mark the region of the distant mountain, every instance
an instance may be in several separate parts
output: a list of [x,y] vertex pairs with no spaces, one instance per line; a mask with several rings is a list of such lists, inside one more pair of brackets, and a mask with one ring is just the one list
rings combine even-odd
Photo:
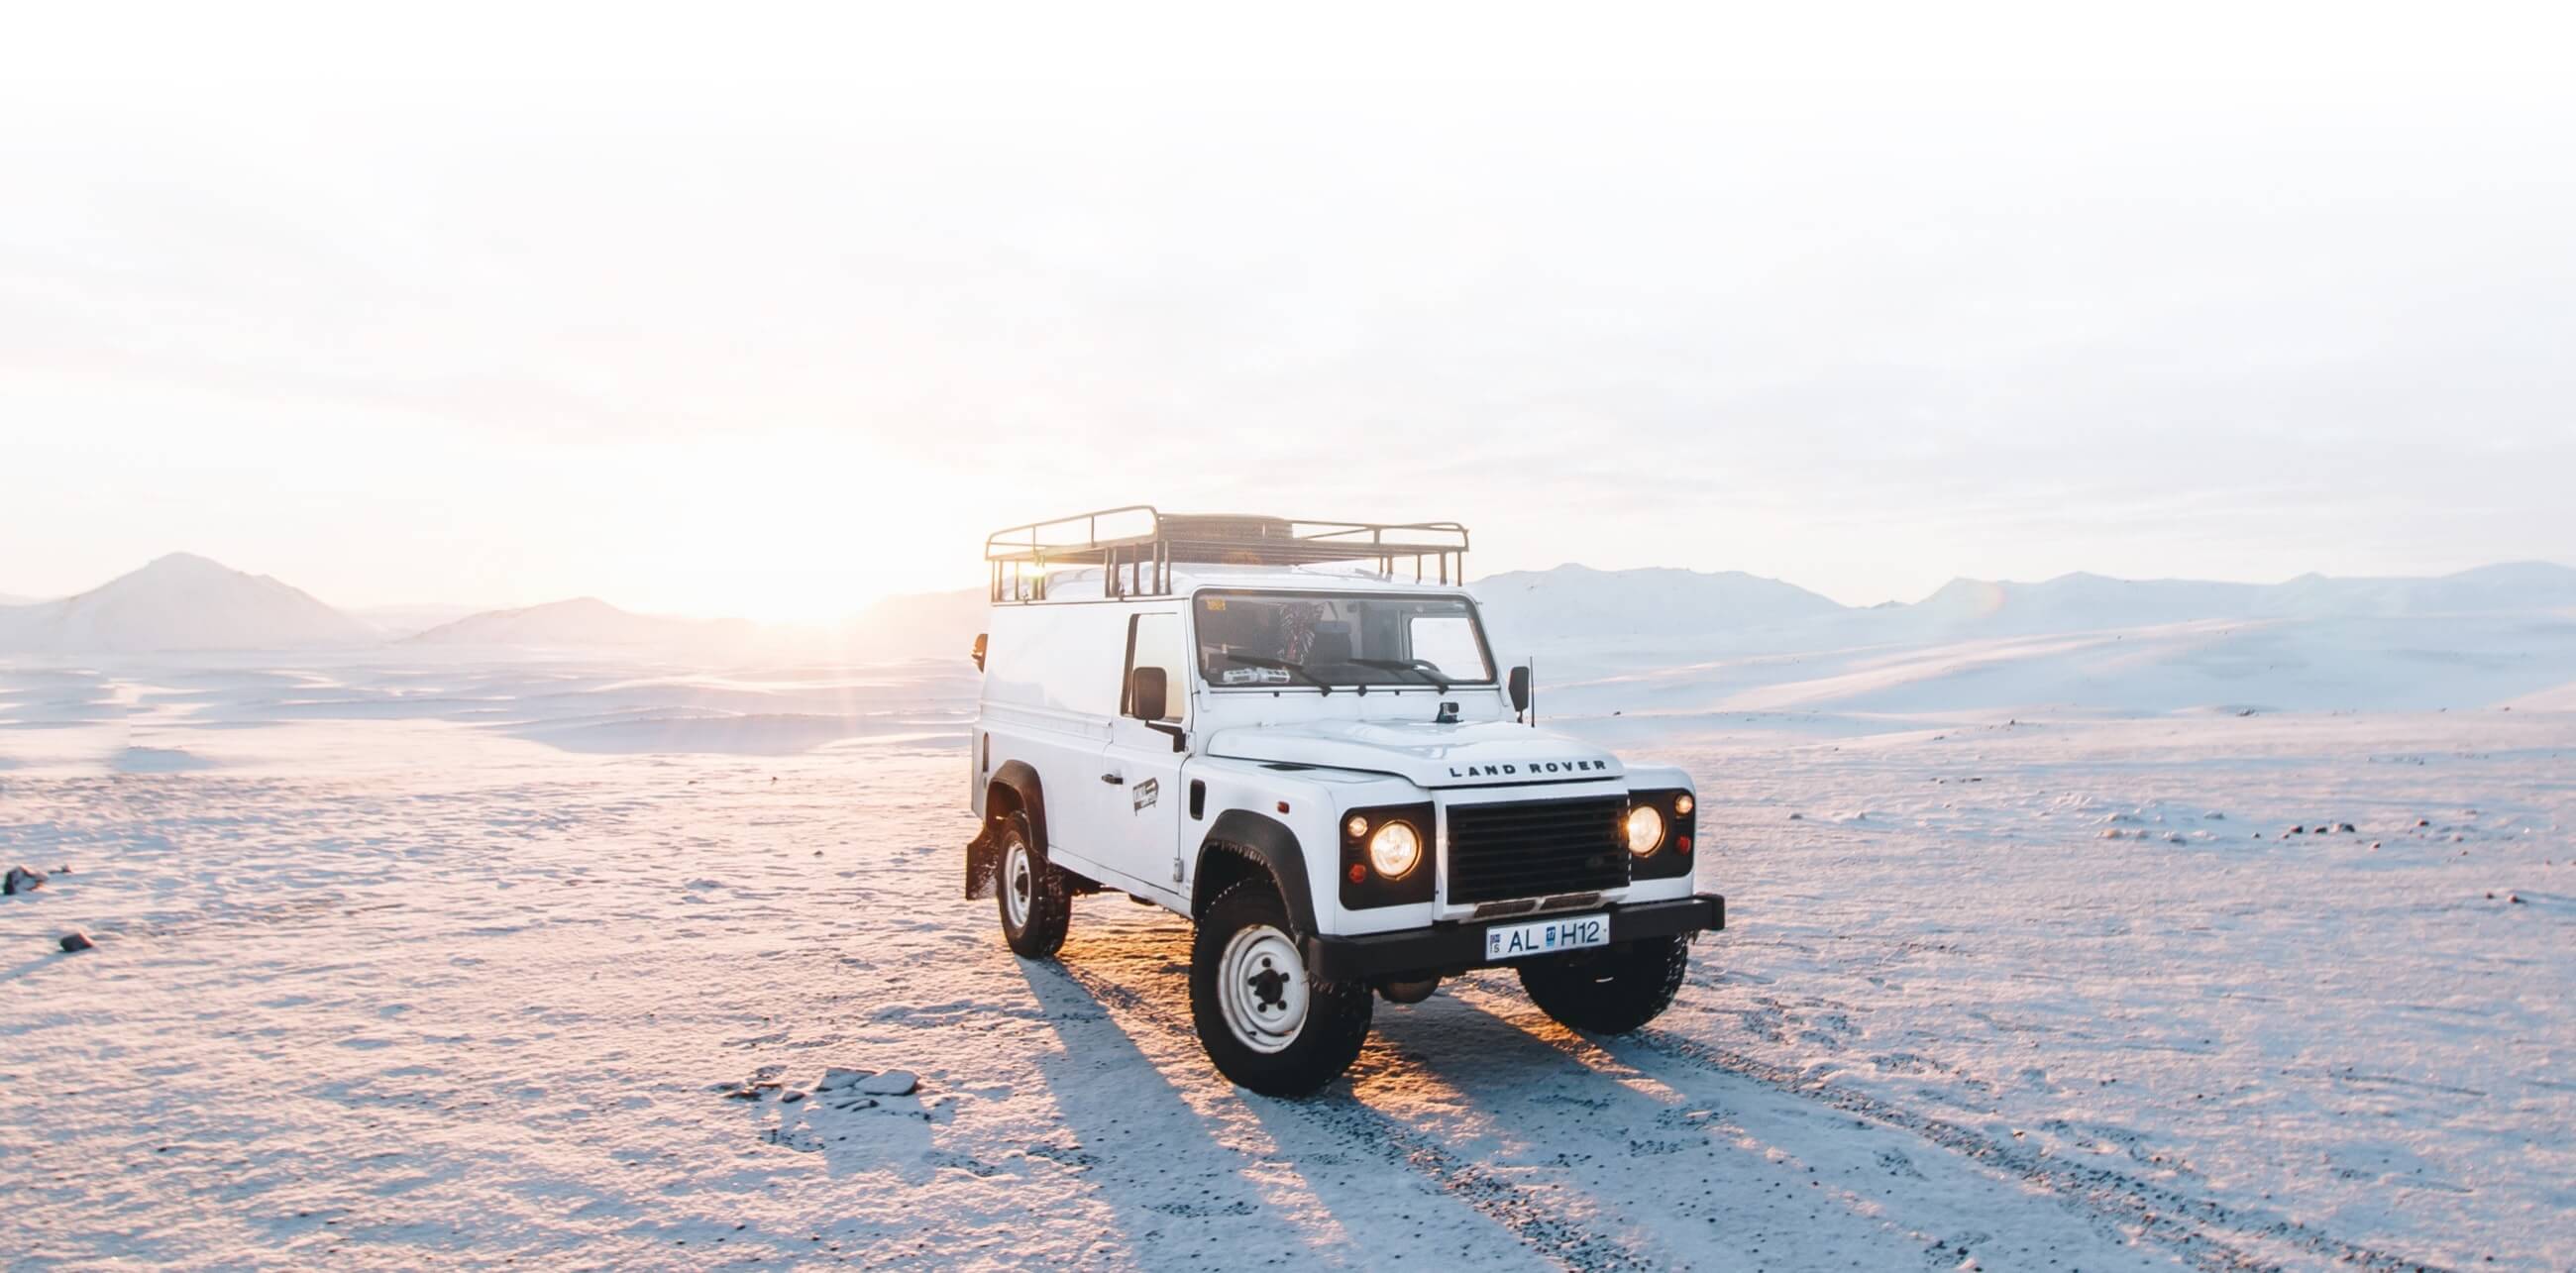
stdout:
[[[2542,612],[2576,607],[2576,570],[2545,564],[2488,567],[2438,579],[2333,579],[2313,575],[2274,585],[2167,580],[2128,580],[2078,573],[2036,583],[1956,580],[1919,602],[1853,608],[1785,582],[1744,573],[1648,568],[1607,571],[1576,565],[1492,575],[1467,586],[1481,601],[1496,656],[1509,660],[1533,653],[1598,666],[1660,667],[1713,654],[1941,644],[1962,640],[2068,632],[2115,632],[2168,624],[2274,618],[2393,617],[2482,612]],[[959,657],[985,625],[988,606],[983,588],[888,597],[829,633],[828,655],[857,660]]]
[[449,603],[420,603],[351,608],[345,612],[378,629],[387,639],[402,639],[486,611],[490,607]]
[[2489,613],[2560,609],[2576,605],[2576,569],[2543,561],[2490,565],[2436,578],[2333,578],[2311,574],[2265,589],[2260,604],[2261,613],[2302,615],[2363,614],[2387,616]]
[[368,644],[380,639],[376,631],[303,592],[264,575],[247,574],[193,554],[173,553],[91,591],[62,599],[0,609],[0,650],[39,653],[75,653],[255,649]]
[[1546,571],[1508,572],[1487,577],[1469,586],[1481,603],[1498,657],[1511,658],[1526,645],[1665,644],[1733,631],[1801,624],[1848,610],[1833,600],[1784,582],[1740,572],[1700,572],[1671,567],[1604,571],[1569,563]]
[[2576,708],[2576,616],[2541,614],[2346,616],[2208,620],[2071,633],[1936,638],[1914,642],[1671,660],[1658,666],[1567,658],[1542,662],[1543,700],[1559,715],[1715,715],[1729,712],[2008,715],[2030,714],[2463,709],[2511,704],[2523,710]]
[[443,645],[501,645],[531,647],[593,647],[646,648],[690,652],[709,652],[736,649],[752,644],[759,632],[755,625],[740,619],[698,620],[633,614],[596,598],[587,597],[522,608],[483,612],[431,628],[407,639],[408,643]]
[[[1919,602],[1850,608],[1788,583],[1744,573],[1655,568],[1603,571],[1578,565],[1492,575],[1467,586],[1482,600],[1497,657],[1544,655],[1564,673],[1653,675],[1715,661],[1764,655],[1791,669],[1814,657],[2063,635],[2110,639],[2171,625],[2219,624],[2209,641],[2229,641],[2229,626],[2497,615],[2553,637],[2576,612],[2576,568],[2535,562],[2489,566],[2437,578],[2333,578],[2311,574],[2276,584],[2120,579],[2080,572],[2034,583],[1956,579]],[[467,614],[448,606],[386,607],[345,614],[286,584],[182,552],[72,598],[0,605],[0,653],[95,653],[368,645],[399,637],[421,645],[628,649],[682,656],[842,660],[961,659],[987,620],[983,588],[885,597],[845,624],[797,629],[635,614],[594,598]],[[2384,628],[2440,650],[2441,623]],[[1973,658],[1957,665],[1966,676],[1987,665]]]
[[1954,580],[1915,605],[1878,609],[1884,638],[1902,640],[1963,635],[2005,635],[2112,630],[2192,621],[2260,618],[2401,617],[2548,611],[2576,605],[2576,569],[2545,563],[2519,563],[2479,568],[2438,578],[2335,578],[2311,574],[2273,585],[2171,580],[2125,580],[2078,572],[2035,583]]
[[1972,632],[1991,634],[2078,631],[2250,616],[2257,613],[2265,585],[2169,580],[2126,580],[2077,572],[2038,583],[1957,579],[1916,604],[1879,613],[1891,639]]

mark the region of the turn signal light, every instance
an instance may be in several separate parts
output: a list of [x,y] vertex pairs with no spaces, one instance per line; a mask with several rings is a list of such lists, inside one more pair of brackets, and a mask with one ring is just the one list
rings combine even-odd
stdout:
[[1348,870],[1348,879],[1354,886],[1366,882],[1367,868],[1359,863],[1353,863]]
[[1674,846],[1677,852],[1687,855],[1692,849],[1692,838],[1688,836],[1680,836],[1675,839]]

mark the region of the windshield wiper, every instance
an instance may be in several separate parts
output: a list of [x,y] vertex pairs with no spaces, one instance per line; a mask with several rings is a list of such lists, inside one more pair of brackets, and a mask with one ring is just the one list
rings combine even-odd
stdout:
[[1329,696],[1333,689],[1332,685],[1309,672],[1301,663],[1232,651],[1218,651],[1218,656],[1233,662],[1255,667],[1269,668],[1287,671],[1318,687],[1324,696]]
[[1422,677],[1428,683],[1436,687],[1439,692],[1446,693],[1450,684],[1439,675],[1437,666],[1424,659],[1393,660],[1353,658],[1347,661],[1357,665],[1392,671],[1410,672]]

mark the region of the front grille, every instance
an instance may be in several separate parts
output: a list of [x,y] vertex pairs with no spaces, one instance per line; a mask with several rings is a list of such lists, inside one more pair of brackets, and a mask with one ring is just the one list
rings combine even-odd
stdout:
[[1467,903],[1613,889],[1629,884],[1629,856],[1623,843],[1622,823],[1628,807],[1624,796],[1451,806],[1448,810],[1449,877],[1448,902]]

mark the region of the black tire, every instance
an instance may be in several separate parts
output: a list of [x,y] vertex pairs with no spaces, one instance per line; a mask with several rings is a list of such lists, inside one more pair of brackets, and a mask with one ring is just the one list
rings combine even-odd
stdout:
[[[1192,1017],[1203,1047],[1224,1077],[1254,1092],[1278,1098],[1312,1094],[1342,1074],[1357,1057],[1371,1025],[1373,995],[1365,984],[1311,979],[1297,953],[1298,940],[1281,897],[1267,877],[1242,880],[1221,890],[1196,918],[1190,979]],[[1273,1013],[1293,1013],[1300,1000],[1303,1014],[1265,1021]],[[1234,994],[1225,993],[1220,981],[1241,981]]]
[[995,892],[1005,942],[1014,953],[1029,958],[1051,958],[1063,945],[1070,918],[1069,890],[1065,874],[1052,865],[1035,843],[1026,814],[1016,809],[1003,817],[998,838]]
[[1627,1034],[1647,1024],[1670,1007],[1687,973],[1689,942],[1687,935],[1643,938],[1596,951],[1555,957],[1519,966],[1522,985],[1533,1002],[1552,1019],[1572,1029],[1606,1035]]

